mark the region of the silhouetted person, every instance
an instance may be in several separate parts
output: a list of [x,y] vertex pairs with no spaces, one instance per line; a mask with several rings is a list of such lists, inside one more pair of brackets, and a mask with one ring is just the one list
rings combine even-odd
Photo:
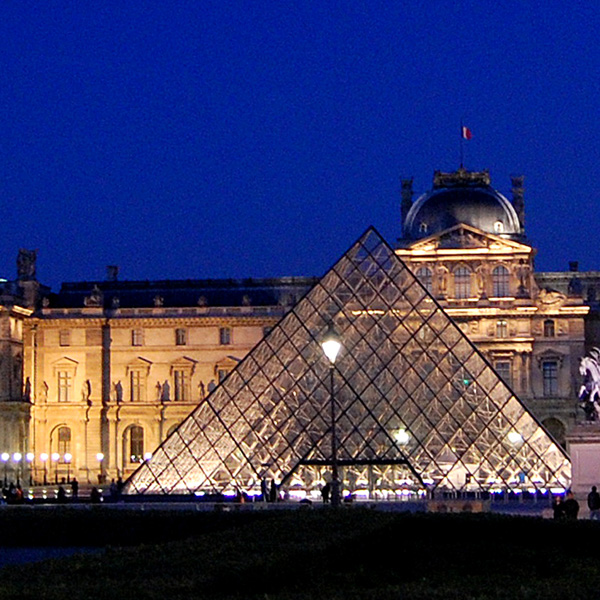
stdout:
[[277,500],[278,493],[277,489],[277,485],[274,480],[271,481],[270,492],[270,502],[276,502]]
[[587,498],[587,504],[590,511],[590,519],[600,519],[600,495],[597,491],[597,487],[593,486]]
[[97,487],[93,487],[90,494],[90,499],[91,503],[100,503],[102,498],[100,492]]
[[329,503],[330,499],[331,489],[331,485],[328,481],[322,488],[321,491],[322,499],[324,504],[325,504]]
[[71,482],[72,496],[73,500],[78,498],[78,493],[79,485],[78,481],[74,476]]
[[552,506],[553,512],[553,518],[556,520],[562,520],[564,517],[564,505],[562,496],[556,496],[553,500]]
[[266,478],[261,479],[261,491],[262,499],[265,503],[269,501],[268,492],[268,486]]
[[66,502],[66,491],[62,485],[60,485],[57,492],[57,502],[61,504],[67,503]]
[[563,503],[563,508],[564,516],[566,520],[577,520],[579,509],[579,504],[574,497],[573,493],[569,490],[567,493],[566,499]]

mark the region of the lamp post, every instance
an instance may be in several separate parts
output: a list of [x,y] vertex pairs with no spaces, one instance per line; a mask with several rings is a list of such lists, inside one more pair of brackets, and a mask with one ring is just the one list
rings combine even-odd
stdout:
[[67,465],[67,483],[70,483],[70,469],[71,465],[72,455],[71,453],[65,453],[64,456],[64,460]]
[[334,374],[335,362],[342,345],[339,336],[331,323],[321,343],[322,350],[330,363],[330,407],[331,429],[331,460],[332,470],[331,493],[331,503],[334,508],[340,505],[340,486],[338,470],[337,453],[337,444],[334,387]]
[[101,451],[96,454],[96,458],[97,460],[99,465],[99,469],[98,482],[100,484],[104,483],[103,465],[104,455]]
[[9,453],[5,452],[3,452],[0,456],[0,458],[4,464],[4,486],[5,488],[8,484],[7,477],[7,463],[10,457]]
[[21,466],[22,454],[19,452],[15,452],[12,457],[13,461],[16,465],[15,470],[16,472],[17,486],[20,486],[21,472]]
[[55,484],[59,483],[58,482],[58,462],[60,458],[60,457],[59,453],[55,452],[53,453],[52,453],[50,458],[54,464],[55,478]]
[[29,486],[33,485],[33,463],[35,456],[33,452],[29,452],[25,454],[25,459],[26,461],[28,466],[29,480]]
[[47,486],[47,461],[49,457],[47,453],[41,453],[40,456],[40,460],[42,461],[43,467],[43,484]]

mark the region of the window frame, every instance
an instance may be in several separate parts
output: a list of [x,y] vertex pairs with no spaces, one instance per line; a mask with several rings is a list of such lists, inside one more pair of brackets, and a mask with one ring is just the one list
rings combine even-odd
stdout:
[[510,271],[503,265],[497,265],[492,271],[492,296],[497,298],[510,297]]
[[471,297],[472,289],[472,271],[467,267],[461,265],[454,269],[453,273],[454,283],[454,295],[455,299],[463,300]]

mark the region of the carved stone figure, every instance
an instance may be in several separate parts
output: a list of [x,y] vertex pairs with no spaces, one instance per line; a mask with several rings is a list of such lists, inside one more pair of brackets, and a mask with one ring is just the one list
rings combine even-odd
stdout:
[[169,401],[170,401],[170,385],[167,379],[165,381],[162,385],[161,400],[162,402]]
[[554,310],[564,305],[566,301],[566,296],[560,292],[548,289],[541,289],[536,300],[538,307],[542,310]]
[[19,280],[34,280],[36,276],[36,268],[37,250],[19,249],[17,260],[17,275]]
[[155,388],[156,390],[156,400],[159,401],[161,400],[162,396],[162,386],[160,382],[161,381],[157,381]]
[[585,378],[578,395],[580,406],[583,410],[586,421],[598,421],[600,418],[600,350],[594,347],[590,352],[589,356],[583,357],[580,361],[579,373]]
[[100,290],[97,285],[95,285],[90,295],[84,298],[84,306],[89,307],[95,307],[102,306],[103,300],[103,296]]
[[155,307],[162,307],[164,303],[164,300],[162,296],[158,295],[157,294],[154,298],[153,302]]
[[90,403],[91,389],[91,381],[88,379],[83,383],[81,392],[82,394],[82,401],[88,404],[88,406],[91,402]]
[[25,382],[23,396],[23,400],[27,402],[31,402],[31,382],[29,377],[27,377]]
[[47,401],[48,397],[49,387],[46,381],[43,381],[41,386],[40,395],[41,399],[43,402]]
[[439,265],[437,268],[438,288],[438,292],[440,296],[445,297],[447,293],[448,285],[449,270],[443,265]]
[[114,385],[113,389],[114,391],[114,397],[115,401],[119,403],[123,401],[123,387],[120,381],[117,381]]
[[206,396],[206,392],[204,383],[202,382],[204,381],[200,381],[198,386],[199,392],[199,398],[200,400],[204,400]]

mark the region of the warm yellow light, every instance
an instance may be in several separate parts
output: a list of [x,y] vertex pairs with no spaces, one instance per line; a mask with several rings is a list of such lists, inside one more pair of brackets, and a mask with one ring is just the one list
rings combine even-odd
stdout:
[[98,462],[99,462],[103,461],[104,457],[104,454],[100,452],[96,454],[96,458]]
[[332,365],[335,363],[338,354],[340,350],[342,345],[340,339],[333,326],[331,324],[321,343],[322,348],[324,353],[329,360]]
[[65,452],[64,457],[65,462],[69,463],[72,459],[72,454],[70,453],[66,453]]
[[28,452],[26,455],[26,461],[29,462],[33,462],[35,456],[33,452]]
[[521,434],[515,431],[510,431],[512,432],[509,432],[507,437],[508,437],[509,442],[516,445],[523,442],[523,438]]
[[40,460],[43,462],[47,461],[49,457],[50,456],[46,453],[41,453],[40,456]]
[[55,462],[57,462],[58,461],[60,457],[59,453],[56,452],[51,454],[51,460]]
[[404,429],[401,429],[396,432],[395,436],[394,436],[399,445],[405,445],[409,442],[410,438],[410,436],[408,432]]

